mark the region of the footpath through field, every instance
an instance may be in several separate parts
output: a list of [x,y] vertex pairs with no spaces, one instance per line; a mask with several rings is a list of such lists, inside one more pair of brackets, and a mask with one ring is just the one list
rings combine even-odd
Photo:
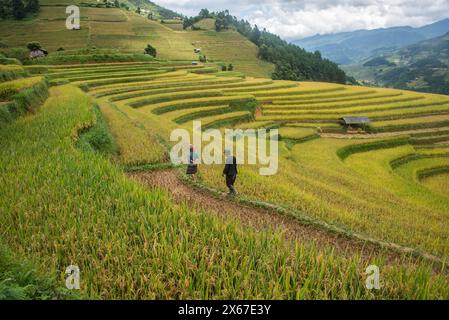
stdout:
[[128,173],[128,177],[150,188],[160,188],[171,193],[177,204],[185,204],[199,213],[203,211],[215,214],[223,218],[231,218],[235,219],[245,226],[260,231],[279,229],[288,240],[297,241],[304,243],[313,243],[323,249],[331,247],[338,253],[348,257],[359,256],[364,261],[369,262],[381,256],[385,258],[388,264],[398,264],[404,258],[404,254],[369,243],[320,229],[314,226],[304,224],[290,217],[271,211],[241,204],[231,199],[226,195],[216,195],[185,183],[179,178],[175,169],[168,169],[164,170],[147,172]]

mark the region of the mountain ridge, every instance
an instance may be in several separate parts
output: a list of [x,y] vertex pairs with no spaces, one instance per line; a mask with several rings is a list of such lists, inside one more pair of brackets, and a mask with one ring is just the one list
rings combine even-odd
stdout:
[[445,35],[436,38],[425,40],[409,46],[395,50],[389,53],[376,56],[371,58],[364,62],[345,67],[344,69],[359,80],[378,85],[425,92],[445,94],[449,94],[449,31]]
[[323,56],[339,64],[349,64],[359,62],[374,55],[404,47],[429,39],[438,37],[449,31],[449,18],[416,28],[408,26],[401,26],[368,30],[361,29],[350,32],[343,32],[331,34],[317,35],[297,40],[290,41],[293,43],[300,46],[309,51],[320,51]]

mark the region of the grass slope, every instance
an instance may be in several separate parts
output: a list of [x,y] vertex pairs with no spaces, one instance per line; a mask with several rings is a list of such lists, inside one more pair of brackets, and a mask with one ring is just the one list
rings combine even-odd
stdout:
[[51,53],[62,47],[66,50],[75,50],[88,48],[117,49],[123,52],[142,53],[148,42],[157,49],[159,58],[173,60],[198,60],[198,55],[194,53],[194,48],[200,47],[202,51],[210,60],[234,65],[234,71],[242,72],[249,76],[269,77],[274,69],[273,65],[262,61],[257,58],[257,47],[248,40],[235,31],[216,32],[209,30],[192,31],[174,30],[167,24],[148,19],[133,12],[114,8],[93,8],[81,7],[81,30],[67,30],[65,26],[66,15],[64,6],[43,6],[37,18],[23,21],[0,21],[0,36],[3,42],[10,47],[24,47],[29,41],[38,41]]

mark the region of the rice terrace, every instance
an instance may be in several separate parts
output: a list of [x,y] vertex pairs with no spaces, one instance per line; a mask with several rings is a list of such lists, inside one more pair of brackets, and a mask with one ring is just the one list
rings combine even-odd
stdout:
[[[292,300],[449,299],[449,95],[362,85],[319,54],[307,52],[270,33],[222,12],[201,11],[198,16],[189,18],[148,1],[40,0],[35,12],[27,0],[0,0],[0,9],[12,8],[13,16],[3,15],[0,27],[0,299],[189,299]],[[194,123],[200,121],[202,135],[213,130],[224,135],[225,130],[267,129],[269,139],[277,141],[277,174],[260,175],[264,163],[250,164],[240,158],[235,186],[237,195],[229,194],[223,173],[224,163],[205,164],[200,152],[196,175],[186,174],[186,164],[172,164],[169,152],[177,142],[170,138],[173,131],[181,128],[195,136]],[[80,9],[80,27],[68,29],[66,6],[75,5]],[[68,267],[80,273],[79,286],[68,286]],[[18,1],[31,11],[20,18],[13,18]],[[239,153],[220,145],[219,156]],[[195,150],[195,141],[184,143],[186,150]],[[245,145],[245,158],[257,152]],[[373,272],[378,272],[379,280],[370,287]],[[275,152],[273,143],[267,151]]]

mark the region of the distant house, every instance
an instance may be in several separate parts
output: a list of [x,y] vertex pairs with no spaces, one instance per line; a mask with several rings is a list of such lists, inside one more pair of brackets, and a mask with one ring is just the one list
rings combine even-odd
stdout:
[[191,65],[192,64],[193,65],[197,65],[200,64],[196,61],[192,61]]
[[342,118],[341,117],[341,121],[344,126],[349,130],[353,129],[354,128],[361,128],[363,129],[372,122],[370,120],[368,117],[360,116],[347,116]]
[[48,51],[45,51],[47,50],[40,48],[42,49],[37,49],[30,52],[30,58],[33,59],[47,56],[48,55]]
[[194,51],[196,53],[200,53],[201,51],[201,49],[197,48],[195,48]]

